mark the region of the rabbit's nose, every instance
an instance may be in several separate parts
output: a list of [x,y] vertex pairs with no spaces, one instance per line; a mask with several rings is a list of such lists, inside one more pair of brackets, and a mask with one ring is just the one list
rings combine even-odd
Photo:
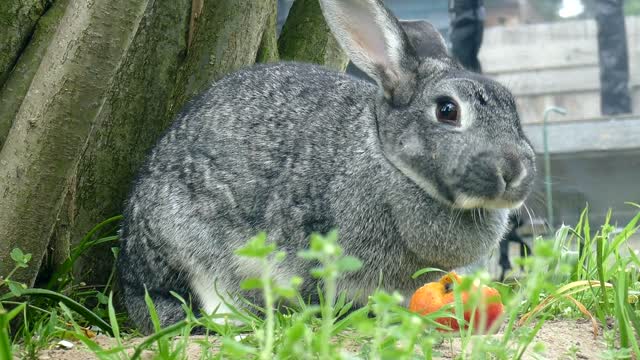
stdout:
[[502,165],[499,169],[501,177],[505,185],[505,189],[514,188],[519,186],[526,175],[526,170],[521,161],[519,160],[517,155],[511,152],[507,152],[504,156],[504,161]]

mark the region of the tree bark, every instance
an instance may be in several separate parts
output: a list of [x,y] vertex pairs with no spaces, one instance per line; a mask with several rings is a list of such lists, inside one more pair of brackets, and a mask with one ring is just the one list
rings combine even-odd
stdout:
[[315,63],[324,65],[341,71],[345,70],[348,63],[348,59],[335,39],[324,19],[318,0],[297,0],[293,3],[278,42],[280,58],[284,60]]
[[6,82],[0,86],[0,149],[2,149],[4,142],[15,117],[19,110],[23,100],[28,91],[34,76],[37,71],[48,46],[54,34],[68,4],[68,0],[57,0],[38,21],[32,34],[28,45],[21,54],[15,65],[7,77]]
[[[45,271],[67,259],[70,246],[100,221],[119,213],[135,172],[142,162],[148,150],[171,122],[187,100],[227,73],[260,61],[277,61],[278,53],[275,25],[276,0],[184,0],[166,1],[144,0],[56,0],[16,52],[5,83],[0,88],[0,275],[6,274],[13,266],[9,254],[15,246],[33,254],[32,265],[14,278],[32,285],[47,252]],[[315,14],[295,22],[290,16],[291,28],[282,43],[301,61],[307,58],[320,63],[328,62],[343,70],[346,59],[329,33],[315,0]],[[110,245],[95,249],[76,267],[81,279],[97,285],[105,280],[111,269]],[[9,0],[25,4],[30,0]],[[295,28],[305,36],[295,36]],[[310,35],[314,46],[306,44]],[[300,0],[302,10],[309,8]],[[54,0],[39,0],[43,4]]]
[[0,86],[5,82],[22,49],[26,46],[33,29],[39,18],[46,10],[53,0],[2,0],[0,3],[0,25],[3,35],[0,39]]
[[32,285],[46,249],[66,182],[75,166],[78,152],[86,142],[87,137],[104,102],[104,95],[109,88],[136,31],[149,0],[71,0],[52,41],[53,46],[49,46],[18,112],[0,154],[0,268],[0,274],[5,275],[13,266],[8,254],[17,246],[33,255],[32,266],[17,273],[14,278]]
[[260,63],[277,62],[279,59],[278,47],[277,30],[277,0],[269,0],[272,4],[272,9],[269,15],[263,31],[260,45],[258,51],[256,62]]
[[[156,1],[154,7],[146,12],[139,30],[120,69],[115,77],[114,86],[107,94],[105,104],[98,115],[100,126],[92,135],[83,150],[77,170],[69,183],[67,194],[52,241],[62,245],[76,242],[97,223],[120,212],[135,173],[150,148],[175,117],[186,101],[226,74],[254,63],[267,21],[276,2],[257,0],[250,1],[222,0],[198,2],[190,0]],[[78,277],[90,284],[102,284],[110,274],[112,254],[109,249],[114,243],[93,249],[75,265]]]

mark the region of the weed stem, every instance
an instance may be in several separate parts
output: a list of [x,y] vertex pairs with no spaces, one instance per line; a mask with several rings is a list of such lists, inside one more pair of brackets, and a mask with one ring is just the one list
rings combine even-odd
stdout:
[[266,318],[265,333],[265,339],[263,348],[260,355],[260,359],[265,360],[270,360],[273,356],[274,334],[275,321],[274,308],[274,297],[273,290],[271,286],[271,266],[270,261],[265,259],[263,262],[265,269],[262,274],[262,279],[265,303]]

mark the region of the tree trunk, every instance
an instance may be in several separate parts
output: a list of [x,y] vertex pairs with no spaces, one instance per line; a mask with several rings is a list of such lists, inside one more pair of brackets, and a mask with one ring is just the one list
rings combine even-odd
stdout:
[[[172,1],[156,1],[154,7],[145,13],[141,26],[120,69],[115,77],[114,86],[107,94],[105,104],[98,115],[99,128],[94,132],[84,148],[77,170],[70,181],[65,203],[52,240],[63,248],[66,244],[76,242],[95,225],[106,218],[119,214],[135,172],[141,164],[148,150],[171,122],[187,100],[200,92],[225,74],[254,63],[267,21],[275,6],[275,2],[258,0],[251,1],[221,0],[201,2],[197,0],[176,0]],[[93,284],[103,283],[110,273],[112,256],[109,248],[115,244],[108,244],[99,248],[95,248],[77,264],[76,271],[85,282]]]
[[281,60],[287,60],[322,64],[340,71],[344,71],[348,63],[348,59],[331,33],[329,28],[324,19],[318,0],[296,0],[292,5],[278,41],[278,46]]
[[78,151],[82,148],[104,102],[104,97],[137,29],[139,22],[147,4],[147,0],[96,0],[92,2],[81,0],[72,0],[51,43],[56,46],[49,46],[18,112],[0,155],[0,238],[4,240],[0,244],[0,274],[7,274],[13,263],[6,257],[14,246],[33,254],[33,265],[16,274],[16,279],[32,284],[42,259],[66,182],[77,160]]
[[[259,61],[277,61],[278,49],[275,28],[277,0],[184,0],[166,1],[144,0],[0,0],[0,15],[11,13],[7,4],[41,4],[42,12],[34,11],[34,22],[21,25],[26,35],[0,39],[0,46],[20,43],[3,52],[12,56],[0,73],[7,78],[0,90],[0,275],[6,274],[13,266],[8,253],[17,247],[34,255],[30,268],[16,274],[15,279],[32,284],[47,253],[45,270],[60,264],[69,255],[69,248],[97,223],[120,212],[133,177],[149,149],[174,118],[187,100],[227,73]],[[298,0],[297,8],[288,19],[289,29],[280,43],[296,60],[327,63],[342,70],[346,62],[323,20],[317,1]],[[87,282],[97,284],[105,280],[111,269],[110,244],[96,249],[78,265],[78,271]]]
[[[7,78],[3,85],[0,85],[0,149],[2,149],[5,140],[13,121],[19,110],[23,100],[28,91],[34,76],[40,65],[40,63],[63,15],[69,0],[57,0],[38,21],[32,34],[28,45],[23,52],[19,54],[19,58],[10,73],[7,73]],[[6,3],[2,6],[5,6],[10,3]]]
[[270,0],[272,3],[272,9],[265,26],[257,56],[256,62],[262,63],[275,62],[279,60],[278,46],[277,41],[277,0]]
[[6,80],[8,75],[19,56],[22,50],[26,45],[40,16],[45,12],[47,8],[53,0],[2,0],[0,3],[0,27],[3,35],[0,39],[0,87]]

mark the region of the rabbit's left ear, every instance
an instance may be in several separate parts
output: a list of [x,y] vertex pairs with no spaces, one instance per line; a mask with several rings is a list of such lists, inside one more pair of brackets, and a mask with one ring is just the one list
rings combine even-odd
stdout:
[[398,21],[382,4],[379,0],[320,0],[320,4],[327,22],[334,35],[353,63],[375,80],[383,90],[385,98],[395,104],[402,104],[408,102],[415,87],[416,70],[419,64],[419,60],[404,31],[400,26]]

